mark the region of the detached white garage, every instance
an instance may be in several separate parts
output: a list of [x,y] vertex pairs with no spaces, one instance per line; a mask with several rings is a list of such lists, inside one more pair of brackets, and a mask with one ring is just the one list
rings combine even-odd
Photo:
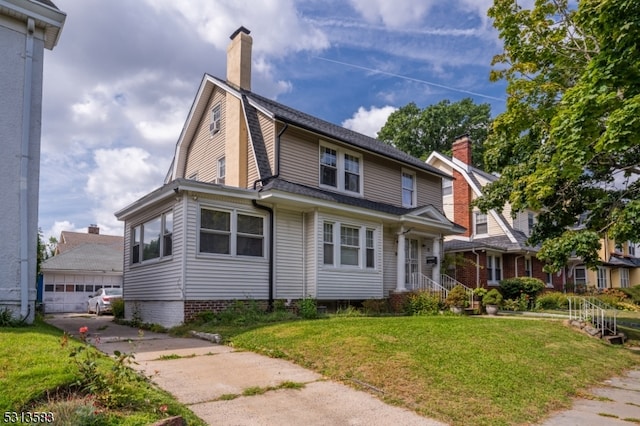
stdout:
[[88,297],[101,288],[122,287],[123,277],[123,246],[116,244],[105,244],[85,242],[68,249],[44,261],[41,267],[43,278],[43,299],[45,313],[78,312],[86,312]]

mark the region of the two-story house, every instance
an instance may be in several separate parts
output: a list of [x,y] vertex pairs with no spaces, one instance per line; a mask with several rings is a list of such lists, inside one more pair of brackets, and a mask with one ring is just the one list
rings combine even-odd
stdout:
[[329,123],[251,92],[251,36],[243,26],[233,33],[227,52],[227,80],[205,74],[177,143],[174,158],[163,186],[116,213],[117,218],[125,222],[124,295],[127,317],[135,311],[145,321],[171,326],[193,318],[198,311],[223,309],[235,300],[252,299],[269,306],[276,298],[292,303],[307,296],[325,302],[381,298],[414,288],[426,280],[439,281],[443,236],[463,231],[442,212],[442,181],[450,178],[446,173],[377,140]]
[[501,212],[492,209],[485,214],[471,204],[474,200],[482,195],[482,188],[489,183],[496,180],[496,176],[492,175],[472,166],[472,143],[466,135],[457,139],[452,146],[452,158],[434,151],[426,160],[427,164],[453,176],[453,181],[443,179],[443,208],[446,216],[467,230],[461,235],[447,237],[444,246],[445,254],[459,258],[457,262],[451,262],[452,271],[445,271],[470,288],[498,286],[501,279],[526,276],[539,278],[544,281],[549,289],[563,290],[566,270],[551,275],[543,271],[544,264],[536,258],[537,248],[527,244],[528,237],[535,223],[536,215],[533,211],[518,212],[514,219],[508,203]]
[[599,258],[602,263],[595,269],[589,269],[578,259],[574,260],[575,266],[572,267],[573,274],[572,281],[575,285],[577,290],[592,289],[602,290],[608,288],[625,288],[640,284],[640,250],[637,244],[629,242],[619,243],[605,236],[601,240],[601,247],[599,251]]

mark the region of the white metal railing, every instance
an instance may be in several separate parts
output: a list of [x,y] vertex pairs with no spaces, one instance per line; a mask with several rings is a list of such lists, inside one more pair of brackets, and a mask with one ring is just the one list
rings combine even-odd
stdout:
[[456,286],[460,285],[464,288],[466,293],[469,298],[469,306],[473,306],[473,294],[474,296],[473,289],[466,286],[452,277],[443,273],[441,276],[441,284],[445,289],[450,290]]
[[574,297],[568,297],[569,303],[569,315],[571,320],[580,320],[590,322],[600,333],[603,338],[606,335],[617,335],[617,309],[614,308],[594,298]]

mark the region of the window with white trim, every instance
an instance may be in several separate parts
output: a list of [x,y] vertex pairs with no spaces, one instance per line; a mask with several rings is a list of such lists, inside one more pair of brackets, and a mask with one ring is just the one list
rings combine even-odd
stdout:
[[476,235],[487,234],[488,232],[488,220],[487,215],[481,212],[475,212],[475,233]]
[[403,207],[416,207],[416,177],[415,173],[403,170],[401,174],[402,186],[402,203]]
[[322,225],[323,265],[331,267],[337,267],[371,269],[376,269],[376,230],[372,228],[337,222],[329,221],[325,221]]
[[525,276],[530,277],[532,277],[532,260],[530,257],[526,257],[524,261],[524,270]]
[[546,272],[546,282],[547,286],[553,286],[553,274],[548,272]]
[[603,267],[597,267],[597,288],[600,289],[604,289],[608,287],[607,278],[607,269]]
[[326,265],[334,265],[334,256],[333,223],[325,222],[323,225],[323,263]]
[[496,254],[487,254],[486,258],[487,276],[487,282],[489,283],[496,284],[502,279],[501,256]]
[[530,235],[535,225],[535,217],[533,213],[529,212],[527,215],[528,234]]
[[360,240],[359,234],[360,229],[355,227],[342,225],[340,228],[340,264],[344,265],[359,266]]
[[634,256],[636,255],[636,251],[635,244],[630,241],[626,244],[628,244],[628,251],[630,256]]
[[233,210],[221,210],[203,207],[200,211],[199,252],[237,256],[264,257],[265,246],[264,225],[264,217],[258,215],[240,212]]
[[629,270],[625,268],[621,268],[620,270],[619,268],[620,274],[620,284],[621,288],[627,288],[630,286],[629,271]]
[[133,227],[131,231],[131,263],[135,264],[150,260],[171,256],[172,250],[173,212],[169,211],[158,216],[140,225]]
[[221,130],[221,103],[217,103],[210,111],[210,124],[209,128],[212,136],[217,133]]
[[362,194],[362,156],[353,152],[347,151],[337,147],[320,144],[320,174],[319,178],[320,186],[330,187],[340,191],[358,194]]
[[368,268],[375,268],[375,254],[374,229],[366,229],[366,259],[365,266]]
[[217,162],[217,176],[216,183],[224,185],[225,184],[226,170],[226,160],[224,156],[220,158],[219,158]]
[[447,179],[443,178],[442,181],[442,194],[443,196],[452,195],[453,191],[453,182],[451,179]]

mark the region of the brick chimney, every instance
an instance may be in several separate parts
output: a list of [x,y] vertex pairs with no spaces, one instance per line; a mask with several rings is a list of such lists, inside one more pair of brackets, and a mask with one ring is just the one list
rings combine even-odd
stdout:
[[100,228],[96,225],[98,224],[90,224],[88,228],[88,233],[90,234],[94,234],[99,235],[100,231]]
[[[471,204],[472,200],[472,189],[465,179],[463,175],[454,168],[453,173],[454,180],[453,185],[454,217],[454,222],[466,228],[467,229],[463,235],[467,237],[471,236],[473,232],[473,212]],[[471,141],[467,135],[462,135],[456,139],[452,146],[452,154],[454,159],[468,166],[471,165],[472,152]]]
[[227,82],[239,88],[247,90],[251,90],[251,71],[252,49],[252,38],[249,30],[241,25],[230,37],[232,40],[227,49]]

